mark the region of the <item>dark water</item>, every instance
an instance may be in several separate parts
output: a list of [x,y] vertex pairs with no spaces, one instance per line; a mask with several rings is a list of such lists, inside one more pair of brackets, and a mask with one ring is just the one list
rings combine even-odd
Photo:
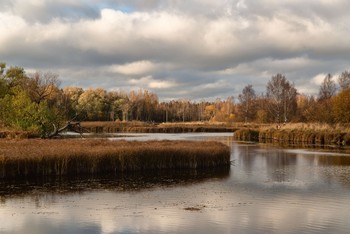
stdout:
[[222,141],[231,146],[233,163],[230,169],[224,169],[218,172],[212,170],[202,171],[172,171],[125,175],[117,177],[102,177],[47,179],[43,181],[31,181],[0,183],[0,233],[350,233],[350,155],[297,149],[283,149],[270,146],[236,143],[226,134],[171,134],[143,135],[137,139],[143,140],[152,138],[197,140],[202,139],[214,139]]

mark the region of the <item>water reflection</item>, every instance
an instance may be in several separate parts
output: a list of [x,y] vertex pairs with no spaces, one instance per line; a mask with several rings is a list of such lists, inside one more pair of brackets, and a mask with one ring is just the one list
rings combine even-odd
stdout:
[[87,191],[99,190],[122,191],[139,191],[147,189],[176,186],[177,185],[185,186],[203,182],[210,180],[222,180],[229,177],[230,167],[219,167],[221,168],[205,169],[162,170],[156,171],[130,172],[119,175],[82,176],[78,177],[61,177],[43,178],[40,180],[25,180],[21,181],[15,180],[0,180],[0,195],[3,202],[6,197],[23,196],[29,194],[33,195],[49,193],[58,193],[62,194],[67,193],[81,193]]
[[[223,170],[218,174],[212,171],[177,171],[168,173],[138,174],[118,177],[78,178],[73,180],[36,182],[27,192],[14,195],[16,190],[8,184],[1,188],[3,201],[0,205],[0,233],[350,233],[350,181],[350,155],[294,149],[286,149],[254,144],[239,144],[223,138],[231,147],[233,164],[229,170]],[[33,182],[24,182],[30,185]]]

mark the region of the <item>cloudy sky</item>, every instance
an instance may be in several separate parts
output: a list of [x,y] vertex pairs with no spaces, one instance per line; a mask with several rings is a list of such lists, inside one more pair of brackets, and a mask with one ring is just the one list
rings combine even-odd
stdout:
[[252,84],[258,93],[263,92],[269,79],[276,73],[282,73],[295,84],[300,93],[315,94],[326,73],[336,75],[350,68],[350,1],[346,0],[188,0],[32,0],[1,0],[0,9],[0,61],[6,62],[8,66],[22,66],[29,72],[40,71],[50,71],[58,74],[63,86],[100,87],[110,90],[136,90],[142,88],[156,92],[161,100],[184,98],[193,100],[223,98],[239,94],[245,85]]

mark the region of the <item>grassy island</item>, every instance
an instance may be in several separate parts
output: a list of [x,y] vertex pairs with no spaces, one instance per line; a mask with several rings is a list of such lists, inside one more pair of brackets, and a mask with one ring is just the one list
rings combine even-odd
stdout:
[[221,143],[212,141],[200,141],[196,142],[190,141],[131,141],[119,140],[75,139],[46,140],[34,139],[25,139],[21,140],[0,140],[0,178],[32,178],[48,176],[99,174],[115,174],[130,171],[156,170],[159,169],[183,169],[212,168],[230,165],[230,151],[229,147]]

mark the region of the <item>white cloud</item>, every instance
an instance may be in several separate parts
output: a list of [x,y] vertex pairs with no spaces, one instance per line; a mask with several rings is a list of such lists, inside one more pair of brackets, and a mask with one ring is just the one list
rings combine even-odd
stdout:
[[171,80],[159,80],[155,79],[151,76],[147,76],[139,79],[131,79],[129,82],[129,84],[139,87],[147,87],[153,89],[164,89],[176,87],[178,84],[175,82]]
[[[327,75],[328,74],[323,73],[319,73],[321,74],[318,74],[311,79],[311,83],[315,84],[319,86],[323,83],[324,80]],[[337,77],[339,76],[338,74],[334,74],[333,76],[332,74],[332,79],[335,83],[337,81]]]
[[[181,92],[190,94],[192,89],[203,89],[196,92],[204,97],[213,93],[206,93],[208,84],[226,83],[226,87],[244,87],[249,77],[249,83],[258,83],[276,73],[282,73],[297,84],[319,85],[314,77],[321,73],[339,73],[347,68],[350,61],[349,25],[350,17],[347,11],[350,6],[350,2],[345,0],[329,1],[293,1],[261,0],[218,1],[204,0],[180,1],[138,1],[134,0],[108,1],[103,6],[95,1],[79,1],[3,0],[0,10],[0,27],[1,59],[11,65],[23,66],[27,69],[38,70],[65,71],[63,79],[92,86],[104,83],[108,86],[121,87],[132,83],[135,77],[149,77],[138,79],[140,87],[154,89],[169,89],[163,95],[178,93],[180,97],[180,92],[174,92],[178,88],[177,84],[188,84]],[[128,6],[128,10],[123,10],[121,6]],[[163,80],[159,77],[169,77],[173,78]],[[94,69],[93,78],[90,71]]]
[[113,65],[111,68],[112,71],[118,73],[120,73],[126,75],[139,75],[146,74],[152,72],[156,69],[156,64],[152,63],[153,62],[142,60],[144,61],[139,61],[126,64],[122,65]]

